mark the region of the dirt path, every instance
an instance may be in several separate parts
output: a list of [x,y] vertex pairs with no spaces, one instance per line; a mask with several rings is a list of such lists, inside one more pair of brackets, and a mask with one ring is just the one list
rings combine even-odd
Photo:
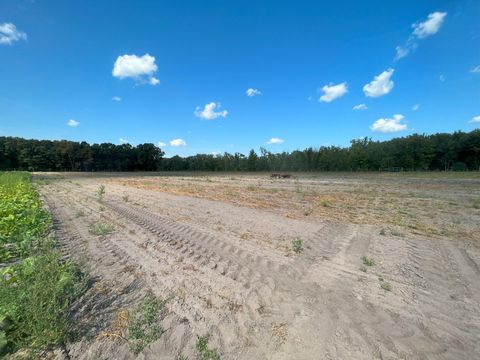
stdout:
[[[180,352],[194,358],[194,343],[197,335],[211,334],[211,345],[218,348],[224,359],[473,359],[480,355],[480,249],[456,240],[384,233],[376,226],[293,219],[263,210],[246,208],[227,203],[108,184],[102,210],[94,195],[100,181],[93,178],[80,178],[73,181],[57,180],[41,189],[52,212],[65,255],[87,263],[99,289],[88,292],[75,314],[86,323],[93,318],[94,326],[86,327],[85,332],[96,336],[109,327],[120,309],[127,307],[149,289],[161,298],[168,298],[169,314],[165,320],[166,333],[144,352],[145,358],[173,360]],[[119,341],[104,339],[85,341],[72,345],[71,358],[88,359],[91,354],[103,353],[109,358],[132,358],[127,345]],[[97,222],[114,224],[114,233],[100,237],[90,234],[88,226]],[[293,237],[302,238],[304,250],[299,256],[290,250]],[[376,264],[361,271],[363,255],[374,259]],[[381,288],[381,283],[389,283],[392,288],[389,292]]]

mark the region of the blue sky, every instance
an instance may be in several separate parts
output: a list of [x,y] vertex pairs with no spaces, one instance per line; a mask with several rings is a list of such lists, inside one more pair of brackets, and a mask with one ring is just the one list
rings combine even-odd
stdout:
[[[348,145],[351,139],[366,136],[381,140],[417,133],[468,131],[480,127],[480,4],[478,0],[448,1],[194,1],[106,1],[0,0],[0,135],[45,139],[64,139],[120,143],[120,139],[136,144],[145,142],[162,143],[167,155],[221,152],[242,152],[263,147],[275,152],[327,145]],[[362,103],[367,109],[352,109]]]

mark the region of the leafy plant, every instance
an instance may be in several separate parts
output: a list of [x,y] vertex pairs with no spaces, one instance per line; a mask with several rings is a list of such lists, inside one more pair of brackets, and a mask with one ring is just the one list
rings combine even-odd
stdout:
[[296,237],[293,241],[292,239],[292,249],[295,253],[299,254],[303,249],[302,244],[303,242],[301,238],[300,237]]
[[391,291],[392,289],[392,287],[390,283],[388,282],[382,282],[380,286],[382,286],[380,287],[386,291]]
[[73,324],[68,314],[69,305],[85,290],[85,278],[71,262],[61,263],[59,253],[55,251],[53,239],[47,235],[51,225],[50,216],[43,207],[38,194],[32,185],[30,173],[13,172],[11,173],[0,173],[0,242],[0,263],[14,262],[14,265],[3,267],[0,271],[0,355],[21,349],[32,350],[46,349],[69,339],[73,329]]
[[99,185],[99,186],[96,193],[97,194],[97,198],[100,203],[103,203],[103,201],[105,193],[105,187],[102,183],[102,185]]
[[89,231],[90,233],[97,236],[105,236],[112,233],[115,229],[113,225],[109,224],[101,223],[90,224]]
[[363,265],[368,266],[370,267],[375,265],[375,261],[373,259],[366,256],[364,256],[362,257]]
[[131,348],[134,354],[139,354],[147,346],[154,341],[160,338],[164,331],[162,327],[157,323],[159,319],[159,315],[164,309],[165,302],[160,301],[151,294],[147,294],[144,298],[133,310],[130,315],[128,322],[128,336]]
[[209,348],[208,344],[209,340],[209,336],[199,336],[198,338],[197,336],[196,349],[200,356],[200,360],[220,360],[220,355],[219,355],[217,350]]

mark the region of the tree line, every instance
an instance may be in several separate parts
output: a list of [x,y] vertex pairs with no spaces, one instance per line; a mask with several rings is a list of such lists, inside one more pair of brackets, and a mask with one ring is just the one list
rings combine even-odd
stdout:
[[260,148],[259,154],[252,149],[247,156],[238,152],[233,154],[227,153],[215,155],[201,154],[185,157],[175,156],[165,159],[163,150],[151,143],[134,146],[127,144],[116,145],[111,143],[89,144],[85,142],[34,140],[11,137],[0,137],[0,170],[57,171],[368,171],[391,170],[423,171],[480,170],[480,129],[469,132],[440,133],[431,135],[417,134],[385,141],[377,141],[367,138],[352,140],[349,147],[325,146],[289,152],[273,153],[264,148]]

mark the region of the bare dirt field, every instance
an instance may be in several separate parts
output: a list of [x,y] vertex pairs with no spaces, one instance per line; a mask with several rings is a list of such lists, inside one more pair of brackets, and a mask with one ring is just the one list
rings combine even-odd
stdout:
[[[480,359],[480,174],[300,174],[291,179],[270,179],[268,174],[225,175],[161,174],[38,174],[35,178],[52,214],[63,255],[87,267],[92,279],[91,287],[72,311],[80,324],[80,340],[68,346],[71,359],[135,359],[124,336],[122,314],[147,292],[167,301],[162,323],[164,334],[137,356],[141,359],[177,359],[180,354],[196,360],[195,342],[198,336],[209,335],[211,347],[217,349],[224,359]],[[104,200],[99,202],[96,193],[100,185],[105,185]],[[296,239],[302,250],[295,252],[291,243]],[[95,230],[100,226],[110,230],[103,233]]]

